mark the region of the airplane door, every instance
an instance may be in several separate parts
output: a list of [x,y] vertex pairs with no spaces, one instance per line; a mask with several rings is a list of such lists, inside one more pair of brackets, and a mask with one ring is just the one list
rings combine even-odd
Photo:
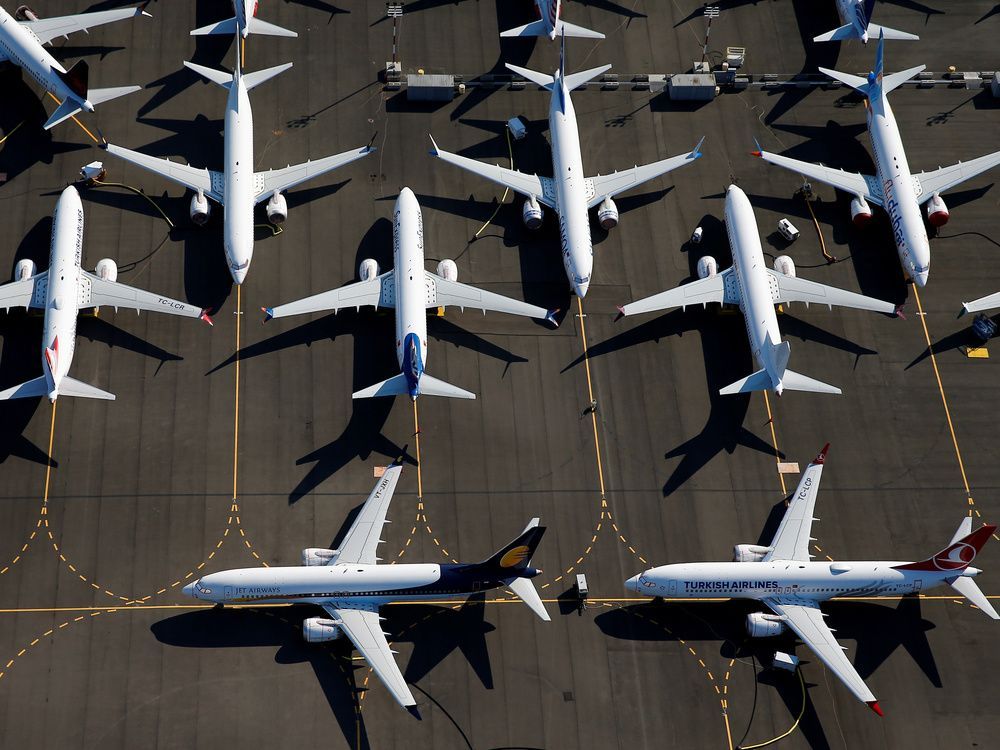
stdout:
[[228,585],[224,587],[224,597],[227,601],[233,598],[233,587]]
[[922,586],[922,579],[915,579],[913,585],[913,590],[914,592],[918,592],[921,590]]
[[677,592],[677,580],[670,580],[668,590],[670,596],[675,596]]

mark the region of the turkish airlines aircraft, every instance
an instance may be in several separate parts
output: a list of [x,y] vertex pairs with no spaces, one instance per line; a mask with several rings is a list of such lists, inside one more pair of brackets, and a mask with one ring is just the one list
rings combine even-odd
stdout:
[[919,286],[926,285],[930,263],[930,247],[925,226],[919,207],[926,203],[927,221],[936,228],[947,223],[950,214],[940,194],[1000,164],[1000,151],[979,158],[915,175],[911,174],[897,124],[886,95],[926,68],[920,66],[898,73],[883,76],[883,55],[884,37],[879,38],[875,69],[867,78],[820,68],[823,73],[850,86],[866,96],[865,107],[877,174],[873,177],[788,158],[759,149],[752,153],[769,162],[833,186],[855,196],[850,205],[852,218],[856,226],[864,226],[872,217],[868,201],[883,207],[889,215],[895,242],[904,273]]
[[570,96],[571,91],[610,69],[609,65],[569,75],[565,74],[565,45],[563,41],[559,69],[551,76],[508,64],[507,68],[552,92],[549,116],[554,177],[541,177],[481,162],[439,149],[433,138],[431,154],[447,162],[498,183],[526,197],[521,214],[526,227],[536,229],[542,224],[542,205],[554,209],[558,214],[564,267],[573,292],[582,299],[592,280],[593,252],[588,210],[598,206],[597,217],[603,229],[609,230],[619,223],[619,212],[612,197],[682,166],[692,163],[701,156],[700,148],[704,138],[689,153],[604,176],[584,177],[579,134],[575,111]]
[[709,303],[738,304],[744,318],[751,349],[761,369],[721,389],[723,395],[770,389],[780,396],[784,389],[840,394],[841,389],[786,369],[790,351],[790,342],[782,341],[774,306],[783,303],[799,302],[841,306],[892,314],[896,309],[893,304],[833,287],[797,278],[793,259],[784,255],[774,259],[774,271],[766,267],[753,209],[745,193],[735,185],[730,185],[726,192],[725,223],[734,264],[720,274],[716,260],[711,255],[700,258],[697,265],[698,280],[620,307],[623,316],[697,304],[705,306]]
[[520,535],[483,562],[471,564],[408,564],[378,565],[377,551],[381,532],[402,467],[397,464],[387,468],[337,549],[308,548],[302,551],[302,567],[278,567],[238,569],[209,574],[183,587],[185,595],[219,604],[312,604],[324,609],[329,618],[312,617],[303,621],[303,638],[310,643],[328,642],[346,635],[399,704],[419,718],[415,700],[394,659],[378,614],[379,606],[391,602],[452,598],[501,587],[510,588],[543,622],[551,619],[530,579],[541,573],[529,565],[544,532],[537,517],[531,520]]
[[750,637],[771,637],[791,629],[849,689],[853,695],[881,716],[879,703],[850,662],[825,621],[819,603],[837,597],[899,596],[913,594],[946,583],[995,621],[1000,616],[972,579],[982,571],[970,565],[997,527],[987,524],[972,532],[972,516],[965,517],[947,546],[927,560],[912,563],[887,561],[812,562],[809,547],[815,502],[829,444],[806,469],[770,546],[739,544],[734,549],[734,561],[673,564],[652,568],[624,582],[627,589],[641,595],[682,599],[691,598],[726,598],[758,600],[775,614],[752,613],[747,616],[746,627]]
[[859,40],[866,44],[871,37],[878,37],[884,35],[885,39],[900,40],[920,40],[917,35],[870,23],[875,0],[836,0],[838,14],[843,25],[838,28],[813,38],[813,42],[841,41],[851,39]]
[[562,0],[534,0],[540,20],[512,29],[502,32],[500,37],[548,36],[549,40],[554,40],[558,34],[563,36],[601,39],[605,38],[605,34],[562,21],[560,17],[561,13]]
[[139,90],[142,86],[130,86],[89,90],[89,67],[86,61],[80,60],[67,71],[43,46],[56,38],[139,15],[150,16],[143,10],[144,6],[40,19],[27,7],[22,10],[26,20],[19,21],[0,7],[0,63],[8,61],[18,66],[47,91],[51,92],[61,103],[43,126],[46,131],[81,111],[93,112],[96,105]]
[[191,31],[190,35],[239,34],[244,40],[251,33],[275,36],[292,37],[299,36],[296,32],[257,19],[258,0],[233,0],[235,16],[229,19],[202,27]]
[[103,306],[123,307],[200,318],[211,325],[206,311],[179,301],[117,282],[117,266],[113,260],[106,258],[99,261],[93,274],[81,269],[84,222],[84,213],[77,189],[70,185],[62,192],[53,215],[53,228],[49,267],[46,272],[36,272],[35,263],[23,258],[15,267],[14,281],[0,285],[0,306],[7,310],[13,307],[44,309],[44,329],[42,343],[42,376],[0,392],[0,400],[46,396],[54,403],[59,395],[115,400],[114,395],[68,376],[75,349],[78,310]]
[[190,215],[193,222],[203,226],[211,215],[208,197],[224,206],[223,242],[230,273],[236,284],[243,284],[252,258],[254,241],[254,206],[266,200],[268,221],[281,225],[287,218],[289,208],[282,192],[325,173],[346,165],[373,152],[374,148],[366,147],[280,169],[254,172],[253,120],[248,91],[292,67],[290,63],[243,75],[237,54],[236,70],[231,74],[184,61],[184,65],[228,91],[224,123],[224,172],[196,168],[107,143],[102,145],[108,152],[195,191],[190,204]]
[[502,312],[542,319],[556,326],[555,312],[458,282],[458,268],[452,259],[441,260],[435,274],[425,270],[422,217],[418,202],[410,189],[404,186],[397,200],[394,213],[394,269],[381,274],[377,261],[364,259],[359,268],[360,281],[277,307],[263,309],[267,320],[285,316],[370,305],[395,308],[397,358],[402,373],[353,394],[353,399],[408,394],[414,401],[420,394],[475,399],[475,394],[432,377],[425,372],[427,353],[426,309],[449,305]]

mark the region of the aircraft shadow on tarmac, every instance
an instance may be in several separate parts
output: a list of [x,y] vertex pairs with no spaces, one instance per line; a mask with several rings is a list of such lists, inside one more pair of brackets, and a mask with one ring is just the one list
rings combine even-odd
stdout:
[[[623,640],[712,642],[720,640],[719,655],[725,659],[752,657],[759,664],[769,664],[775,650],[793,652],[798,641],[787,633],[775,638],[751,639],[744,629],[746,614],[766,609],[749,601],[731,600],[724,602],[671,602],[657,601],[624,607],[597,615],[595,623],[605,635]],[[901,646],[937,689],[943,686],[926,634],[936,626],[922,617],[920,599],[904,596],[896,606],[867,602],[836,601],[822,604],[829,623],[841,641],[857,641],[853,663],[862,678],[868,678]],[[810,746],[818,750],[831,747],[809,696],[817,684],[806,682],[807,702],[803,712],[801,685],[794,674],[772,669],[757,672],[757,684],[775,687],[793,718],[803,713],[799,727]],[[803,662],[819,664],[819,660],[806,646],[799,646],[798,653]],[[836,679],[831,679],[831,690],[844,690]],[[747,733],[753,730],[753,715]]]

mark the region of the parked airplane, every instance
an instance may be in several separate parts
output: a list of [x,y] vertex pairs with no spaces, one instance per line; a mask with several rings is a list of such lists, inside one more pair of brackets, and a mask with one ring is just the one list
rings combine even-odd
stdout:
[[299,36],[296,32],[259,20],[256,16],[258,9],[258,0],[232,0],[235,13],[233,18],[207,25],[191,31],[191,35],[233,34],[238,33],[244,40],[251,33],[275,36],[294,37]]
[[500,37],[548,36],[550,40],[554,40],[558,34],[573,37],[604,39],[606,35],[560,20],[562,0],[533,0],[540,20],[502,32]]
[[753,209],[745,193],[735,185],[730,185],[726,191],[725,222],[734,265],[720,274],[716,260],[710,256],[700,258],[697,265],[698,280],[617,308],[623,316],[697,304],[704,306],[711,302],[723,304],[737,304],[744,316],[750,346],[761,369],[721,389],[723,395],[770,389],[780,396],[784,389],[840,394],[841,389],[786,369],[790,351],[790,342],[782,341],[774,304],[799,302],[841,306],[893,314],[897,310],[893,304],[797,277],[793,260],[787,255],[776,257],[773,270],[766,268]]
[[899,257],[905,274],[919,286],[926,285],[930,263],[930,247],[919,206],[926,203],[927,221],[934,227],[943,226],[949,219],[948,209],[940,194],[999,164],[1000,152],[917,175],[911,175],[897,124],[886,95],[923,70],[925,65],[883,77],[884,37],[879,38],[875,69],[865,78],[822,68],[823,73],[852,87],[865,95],[868,129],[875,158],[876,176],[864,175],[797,160],[764,151],[758,146],[754,154],[769,162],[828,184],[854,195],[851,205],[851,216],[856,226],[864,226],[872,217],[869,201],[884,208],[889,216]]
[[394,209],[394,269],[381,274],[377,261],[364,259],[359,268],[360,281],[280,306],[263,308],[265,320],[292,315],[370,305],[395,308],[397,359],[401,369],[400,374],[354,393],[353,399],[408,394],[414,400],[421,394],[474,399],[475,394],[432,377],[425,372],[427,353],[426,309],[449,305],[502,312],[543,319],[554,325],[556,312],[458,282],[458,269],[453,260],[445,259],[437,265],[437,274],[424,270],[423,228],[420,207],[411,189],[404,187],[400,193]]
[[130,86],[89,90],[89,67],[86,61],[80,60],[67,71],[44,47],[53,39],[113,22],[141,15],[150,16],[143,10],[145,4],[139,7],[111,10],[42,19],[25,6],[19,9],[18,15],[24,15],[24,20],[19,21],[0,7],[0,62],[9,61],[18,66],[47,91],[55,95],[61,104],[42,127],[47,130],[81,111],[93,112],[97,105],[139,90],[142,86]]
[[123,307],[200,318],[211,325],[207,311],[191,305],[117,282],[117,265],[107,257],[98,262],[93,274],[81,269],[84,222],[84,214],[79,194],[73,186],[68,186],[61,194],[54,212],[49,268],[43,272],[36,272],[35,264],[29,259],[21,259],[15,267],[14,281],[0,285],[0,306],[6,311],[13,307],[44,309],[44,329],[42,343],[42,376],[0,392],[0,400],[46,396],[54,403],[59,395],[115,400],[114,395],[68,376],[75,349],[78,310],[103,306]]
[[242,74],[238,54],[236,70],[231,74],[184,61],[184,65],[228,91],[224,125],[224,172],[196,168],[166,159],[151,156],[106,142],[102,145],[108,152],[195,191],[190,204],[190,217],[198,225],[206,224],[210,214],[208,197],[224,206],[223,242],[229,269],[235,282],[240,285],[246,277],[253,253],[254,235],[254,206],[265,200],[268,220],[275,224],[283,223],[289,214],[286,200],[282,192],[320,175],[348,164],[373,152],[374,148],[366,147],[276,170],[254,172],[253,120],[248,91],[293,66],[289,63],[253,73]]
[[834,597],[898,596],[918,593],[946,582],[992,619],[1000,619],[991,603],[972,579],[982,571],[970,565],[997,527],[987,524],[973,532],[971,515],[964,518],[947,547],[924,561],[910,563],[890,561],[813,562],[809,553],[810,533],[815,503],[829,444],[806,469],[770,546],[742,544],[734,546],[734,563],[714,562],[671,564],[650,569],[624,582],[628,590],[645,596],[675,598],[734,598],[760,601],[775,614],[748,613],[745,625],[750,637],[772,637],[790,628],[850,690],[853,695],[882,717],[878,701],[861,678],[825,622],[819,604]]
[[565,75],[565,39],[559,69],[551,76],[508,64],[507,68],[552,92],[549,116],[554,177],[541,177],[481,162],[439,149],[432,136],[431,155],[505,186],[526,197],[521,217],[528,228],[538,228],[542,222],[542,204],[554,209],[559,217],[563,263],[572,289],[577,296],[584,298],[592,278],[593,252],[588,213],[591,208],[598,207],[597,218],[603,229],[608,230],[618,225],[619,212],[612,197],[698,159],[703,138],[690,153],[604,176],[584,177],[579,134],[575,111],[570,96],[571,91],[610,69],[609,65],[569,75]]
[[866,44],[870,38],[884,35],[885,39],[900,40],[918,40],[919,36],[905,32],[871,23],[875,0],[836,0],[838,14],[843,25],[838,28],[815,37],[813,42],[841,41],[851,39],[859,40]]
[[388,508],[402,469],[397,463],[386,470],[337,549],[308,548],[302,551],[302,567],[245,568],[209,574],[183,587],[184,593],[195,598],[220,604],[300,603],[321,606],[330,618],[311,617],[303,621],[303,637],[310,643],[328,642],[345,635],[362,655],[399,704],[419,718],[416,702],[395,662],[380,623],[379,606],[391,602],[452,598],[501,587],[510,588],[543,622],[551,619],[530,579],[542,572],[531,567],[531,559],[545,530],[534,517],[519,536],[483,562],[471,564],[407,564],[379,565],[376,553]]

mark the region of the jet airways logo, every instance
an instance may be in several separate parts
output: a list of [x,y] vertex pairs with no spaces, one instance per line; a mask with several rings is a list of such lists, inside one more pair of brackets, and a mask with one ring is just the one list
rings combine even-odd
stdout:
[[525,561],[530,553],[529,547],[525,545],[521,545],[513,548],[503,555],[499,564],[501,568],[509,568],[518,566]]

